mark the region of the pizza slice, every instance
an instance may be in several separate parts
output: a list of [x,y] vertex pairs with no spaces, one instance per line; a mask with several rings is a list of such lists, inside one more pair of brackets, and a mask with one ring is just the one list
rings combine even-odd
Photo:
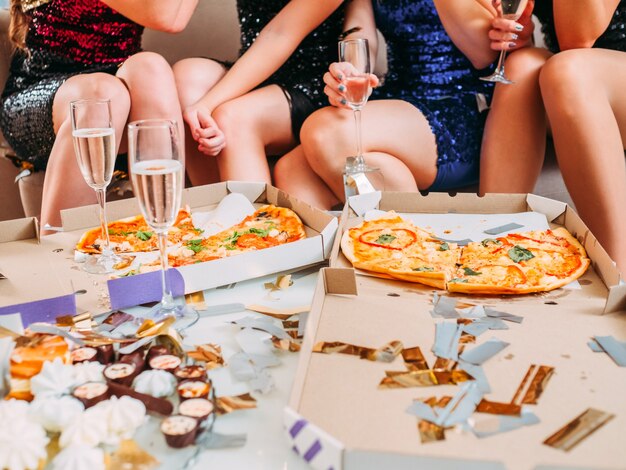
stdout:
[[458,247],[454,244],[441,241],[428,232],[392,213],[388,213],[387,217],[365,222],[345,232],[341,241],[342,251],[355,268],[387,275],[398,279],[416,282],[443,289],[454,272],[459,253]]
[[236,225],[204,239],[199,237],[185,240],[180,248],[169,254],[170,266],[182,266],[240,254],[246,252],[267,248],[299,240],[306,237],[304,225],[296,213],[289,209],[272,205],[265,205]]
[[[147,252],[157,250],[158,246],[157,236],[148,225],[143,216],[136,216],[108,223],[108,231],[111,249],[117,253]],[[194,227],[189,210],[181,209],[173,225],[168,232],[169,243],[176,244],[186,240],[198,237],[203,231]],[[76,245],[76,250],[86,253],[95,254],[101,253],[101,248],[104,244],[101,227],[86,231]]]
[[563,227],[554,230],[534,231],[507,235],[494,240],[488,239],[478,242],[471,243],[463,250],[456,276],[448,283],[448,291],[455,292],[486,294],[521,294],[550,291],[568,284],[582,275],[588,267],[590,262],[582,245]]

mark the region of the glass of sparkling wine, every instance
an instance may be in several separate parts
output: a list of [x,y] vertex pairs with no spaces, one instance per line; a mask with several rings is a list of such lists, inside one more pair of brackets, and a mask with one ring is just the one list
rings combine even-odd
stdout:
[[167,243],[167,233],[175,221],[180,209],[184,182],[184,168],[178,129],[174,121],[163,119],[151,119],[132,122],[128,125],[128,143],[130,170],[133,189],[143,215],[147,223],[158,236],[161,264],[162,301],[153,309],[150,315],[156,322],[168,316],[176,316],[175,328],[182,329],[196,322],[198,318],[197,312],[174,300],[166,273],[168,268]]
[[[499,15],[503,18],[516,21],[520,18],[525,9],[527,4],[527,0],[499,0],[500,4],[498,10]],[[500,53],[499,59],[495,70],[492,74],[486,77],[481,77],[481,80],[491,82],[507,84],[513,84],[514,82],[508,79],[505,75],[504,63],[506,55],[506,51],[503,49]]]
[[114,271],[114,265],[120,262],[121,258],[111,250],[105,209],[106,197],[106,189],[111,181],[116,155],[115,131],[112,125],[110,100],[99,100],[85,99],[71,102],[70,109],[74,147],[77,160],[80,170],[87,184],[96,191],[97,198],[100,208],[101,236],[101,255],[89,258],[83,265],[83,269],[89,273],[100,274],[110,273]]
[[346,88],[345,93],[345,98],[349,107],[353,110],[355,120],[356,138],[356,156],[347,158],[344,172],[344,186],[346,198],[353,195],[371,192],[382,188],[382,174],[378,168],[369,167],[364,160],[362,149],[361,111],[365,105],[371,92],[370,79],[371,68],[370,63],[369,45],[367,39],[361,38],[341,41],[338,43],[339,49],[339,61],[351,64],[351,70],[343,80],[343,84]]

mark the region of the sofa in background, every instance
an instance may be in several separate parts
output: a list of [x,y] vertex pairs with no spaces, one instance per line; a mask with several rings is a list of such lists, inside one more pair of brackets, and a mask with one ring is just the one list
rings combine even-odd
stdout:
[[[146,30],[143,39],[143,49],[160,53],[171,63],[186,57],[210,57],[222,60],[234,60],[237,56],[239,48],[239,27],[235,0],[200,0],[198,7],[188,27],[182,33],[172,34]],[[12,219],[27,216],[37,216],[40,211],[44,173],[38,173],[23,177],[14,182],[20,171],[4,156],[12,151],[0,136],[0,220]],[[549,154],[540,179],[535,190],[537,194],[571,203],[553,156]],[[7,38],[9,15],[7,9],[1,9],[0,14],[0,87],[4,84],[8,71],[11,49]],[[384,48],[381,48],[378,70],[384,69]]]

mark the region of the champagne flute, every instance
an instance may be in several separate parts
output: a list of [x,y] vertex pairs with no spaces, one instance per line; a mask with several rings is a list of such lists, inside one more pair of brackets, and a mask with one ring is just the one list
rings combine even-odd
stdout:
[[[516,21],[520,18],[526,7],[527,0],[500,0],[500,8],[498,9],[499,15],[503,18]],[[506,51],[503,49],[500,53],[499,59],[495,70],[492,74],[486,77],[479,78],[484,81],[508,84],[513,84],[514,82],[508,79],[505,75],[504,63],[506,55]]]
[[174,121],[163,119],[149,119],[132,122],[128,125],[128,139],[131,180],[141,211],[147,223],[158,236],[161,265],[162,298],[160,303],[154,308],[150,315],[156,322],[173,315],[176,319],[175,327],[181,330],[196,322],[198,318],[197,312],[174,300],[166,273],[168,268],[167,245],[167,233],[175,221],[180,209],[184,182],[184,169],[177,125]]
[[362,147],[361,112],[366,103],[371,92],[370,79],[371,72],[369,46],[367,39],[361,38],[341,41],[338,43],[339,51],[339,61],[348,63],[352,66],[343,81],[345,88],[345,98],[349,107],[353,110],[356,134],[356,155],[352,157],[347,157],[344,172],[344,186],[346,198],[356,194],[361,194],[375,191],[374,182],[381,190],[383,185],[382,180],[382,174],[379,169],[370,167],[366,164],[363,156]]
[[83,269],[89,273],[98,274],[112,273],[115,265],[122,259],[111,250],[105,209],[106,197],[106,187],[110,184],[116,156],[116,146],[114,129],[112,125],[110,100],[84,99],[70,102],[70,110],[74,147],[77,160],[80,170],[87,184],[96,191],[97,198],[100,209],[101,237],[101,255],[89,258],[83,265]]

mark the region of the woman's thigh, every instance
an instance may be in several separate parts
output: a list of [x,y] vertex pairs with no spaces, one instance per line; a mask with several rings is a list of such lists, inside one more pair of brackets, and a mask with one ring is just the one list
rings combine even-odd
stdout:
[[[419,188],[428,188],[435,179],[437,172],[437,148],[435,137],[425,116],[412,104],[399,100],[375,100],[368,103],[362,111],[362,140],[364,153],[382,153],[390,155],[402,161],[409,169],[413,175]],[[333,108],[325,108],[313,114],[305,124],[301,135],[306,153],[315,153],[324,154],[324,148],[330,149],[328,153],[333,160],[332,165],[343,165],[346,156],[355,154],[355,124],[353,113],[349,110]],[[324,164],[332,164],[327,160]]]
[[290,108],[284,93],[280,87],[275,85],[269,85],[252,91],[240,97],[222,104],[214,111],[213,116],[220,127],[225,132],[228,146],[233,144],[233,138],[250,139],[264,146],[268,154],[282,154],[294,147],[296,142],[292,134]]

